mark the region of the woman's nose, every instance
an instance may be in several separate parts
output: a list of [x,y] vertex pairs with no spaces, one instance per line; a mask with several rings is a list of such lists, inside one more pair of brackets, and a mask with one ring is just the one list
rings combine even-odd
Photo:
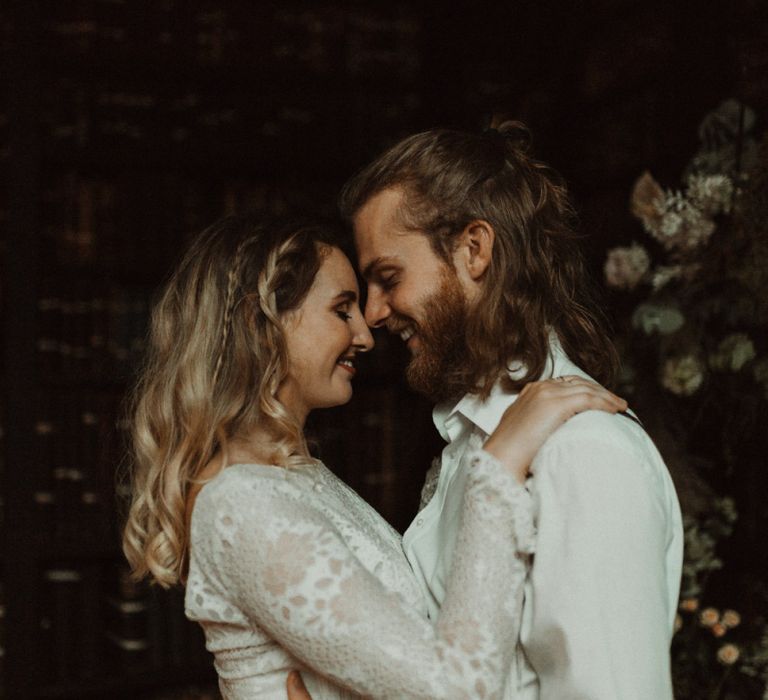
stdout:
[[374,345],[374,340],[369,328],[362,316],[363,315],[359,315],[354,332],[353,343],[359,350],[364,352],[372,349]]

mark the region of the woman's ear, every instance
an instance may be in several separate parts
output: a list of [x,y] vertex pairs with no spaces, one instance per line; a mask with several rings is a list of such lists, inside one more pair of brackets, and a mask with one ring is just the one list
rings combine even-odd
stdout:
[[484,275],[491,262],[493,247],[495,239],[495,233],[491,224],[484,220],[473,220],[464,229],[460,236],[455,253],[455,262],[466,275],[474,282],[479,282]]

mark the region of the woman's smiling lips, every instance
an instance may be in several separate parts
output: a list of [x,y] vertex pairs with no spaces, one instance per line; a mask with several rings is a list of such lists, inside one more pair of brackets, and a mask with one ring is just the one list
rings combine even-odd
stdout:
[[337,365],[344,369],[348,372],[354,376],[356,373],[356,368],[354,367],[354,363],[353,358],[342,358],[337,361]]

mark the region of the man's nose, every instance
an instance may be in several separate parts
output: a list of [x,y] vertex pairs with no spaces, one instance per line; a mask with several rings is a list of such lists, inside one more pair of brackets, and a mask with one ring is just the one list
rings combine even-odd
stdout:
[[391,314],[391,311],[387,302],[382,293],[369,290],[368,297],[366,301],[365,310],[364,314],[366,322],[370,327],[375,328],[381,327]]

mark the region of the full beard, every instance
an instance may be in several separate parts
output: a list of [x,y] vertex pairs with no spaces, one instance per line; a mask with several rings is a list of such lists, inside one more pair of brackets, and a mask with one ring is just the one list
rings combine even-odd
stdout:
[[443,274],[439,289],[422,303],[422,322],[418,323],[417,331],[421,347],[416,351],[406,369],[406,378],[412,389],[428,397],[434,403],[458,397],[466,391],[466,382],[464,378],[468,352],[465,330],[468,316],[467,303],[462,289],[453,271],[447,271]]

